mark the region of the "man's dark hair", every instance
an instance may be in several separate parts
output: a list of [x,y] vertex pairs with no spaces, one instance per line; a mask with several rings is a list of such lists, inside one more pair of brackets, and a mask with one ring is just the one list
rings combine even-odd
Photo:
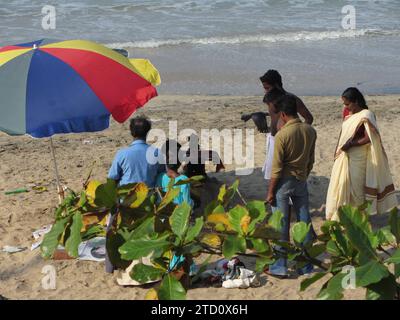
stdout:
[[283,86],[282,82],[282,78],[278,71],[274,70],[268,70],[264,75],[260,77],[260,81],[264,83],[267,83],[274,87],[278,86],[282,88]]
[[151,123],[147,118],[143,117],[137,117],[130,120],[130,129],[131,133],[134,138],[145,139],[146,139],[148,133],[151,129]]
[[298,117],[297,108],[297,102],[295,97],[291,95],[285,95],[278,100],[276,104],[277,110],[284,113],[289,116]]
[[274,88],[267,93],[266,93],[263,99],[263,102],[266,103],[274,103],[276,102],[285,95],[285,92],[282,90],[278,88]]

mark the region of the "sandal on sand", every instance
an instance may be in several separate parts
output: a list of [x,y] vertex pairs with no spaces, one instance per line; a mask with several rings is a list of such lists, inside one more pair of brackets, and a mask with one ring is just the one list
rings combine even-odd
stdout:
[[289,277],[289,275],[288,274],[282,275],[275,274],[270,272],[268,268],[264,270],[264,273],[270,276],[274,277],[278,279],[288,279]]

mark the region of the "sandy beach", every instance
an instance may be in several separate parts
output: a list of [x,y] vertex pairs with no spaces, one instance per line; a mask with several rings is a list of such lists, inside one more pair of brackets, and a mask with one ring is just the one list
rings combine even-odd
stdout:
[[[39,140],[28,137],[10,137],[0,132],[0,248],[9,245],[29,248],[24,251],[12,254],[0,252],[0,294],[11,299],[143,299],[147,289],[135,287],[121,287],[116,284],[117,273],[112,275],[104,273],[104,263],[78,261],[43,261],[38,250],[30,251],[33,231],[53,222],[54,211],[57,201],[54,170],[50,152],[48,139]],[[162,96],[154,99],[134,115],[145,115],[153,120],[153,128],[168,130],[168,120],[178,120],[178,129],[191,128],[197,131],[201,129],[234,129],[255,128],[251,121],[245,123],[240,120],[240,114],[265,110],[261,97],[205,96]],[[94,161],[96,161],[93,179],[105,180],[111,162],[118,149],[129,144],[131,140],[127,122],[122,125],[112,121],[109,129],[96,133],[61,135],[53,137],[62,183],[75,190],[80,189]],[[324,204],[332,166],[334,149],[340,132],[342,104],[339,97],[302,97],[314,116],[314,125],[318,133],[315,165],[309,180],[311,212],[314,226],[318,230],[324,219]],[[285,280],[279,280],[262,275],[262,287],[249,289],[229,289],[206,287],[194,288],[188,292],[188,299],[268,299],[313,299],[318,291],[318,285],[314,285],[305,292],[299,292],[302,277]],[[384,95],[380,96],[367,96],[368,106],[376,114],[384,146],[387,153],[396,189],[400,188],[400,148],[398,126],[400,119],[400,95]],[[253,175],[235,177],[235,166],[227,164],[225,173],[209,173],[224,183],[232,183],[236,178],[240,178],[240,189],[245,199],[264,199],[267,187],[261,170],[265,157],[265,134],[255,132],[255,161]],[[57,268],[57,290],[45,290],[41,288],[42,269],[47,263]],[[32,191],[15,195],[5,195],[5,191],[21,188],[32,189],[34,185],[47,187],[47,191],[42,193]],[[346,293],[346,299],[363,299],[363,290],[352,290]],[[380,224],[387,217],[381,216],[374,219],[375,224]]]

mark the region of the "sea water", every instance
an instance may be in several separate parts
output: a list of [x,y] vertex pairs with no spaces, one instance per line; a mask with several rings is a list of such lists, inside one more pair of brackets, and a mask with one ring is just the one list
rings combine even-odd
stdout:
[[[339,95],[347,86],[356,86],[369,94],[400,93],[400,0],[377,1],[371,0],[346,1],[340,0],[232,0],[155,1],[99,0],[73,1],[51,0],[24,0],[2,1],[0,7],[0,45],[15,44],[41,38],[72,39],[89,39],[105,44],[112,48],[126,48],[132,57],[149,58],[160,71],[163,82],[159,89],[160,93],[183,94],[244,95],[263,94],[258,78],[269,68],[278,69],[283,75],[285,87],[300,95]],[[43,5],[53,5],[57,13],[55,29],[42,29]],[[345,5],[352,5],[355,10],[355,30],[343,29],[342,21],[346,14],[341,11]]]

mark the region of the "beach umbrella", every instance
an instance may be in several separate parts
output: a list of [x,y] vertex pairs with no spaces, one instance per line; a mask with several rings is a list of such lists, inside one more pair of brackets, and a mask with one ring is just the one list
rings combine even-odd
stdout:
[[57,184],[60,193],[60,184],[51,136],[55,134],[89,132],[101,131],[109,127],[110,115],[119,123],[124,122],[139,108],[145,105],[149,100],[157,95],[156,87],[160,82],[159,73],[147,59],[129,59],[120,53],[104,46],[90,41],[80,40],[59,41],[46,39],[42,39],[37,41],[0,48],[0,130],[10,135],[29,135],[35,138],[49,137],[56,172]]

